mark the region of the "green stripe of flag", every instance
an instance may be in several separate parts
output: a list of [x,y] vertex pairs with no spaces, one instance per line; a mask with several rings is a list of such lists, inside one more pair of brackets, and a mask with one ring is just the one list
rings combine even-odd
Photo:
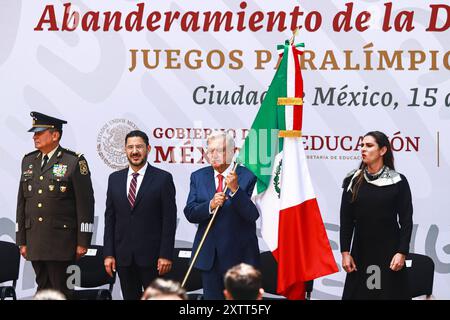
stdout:
[[256,185],[258,194],[265,191],[268,187],[270,180],[275,157],[283,148],[283,142],[282,138],[278,138],[278,131],[286,129],[284,107],[276,105],[279,97],[287,97],[287,61],[289,45],[287,42],[284,47],[284,52],[282,60],[271,83],[268,91],[262,103],[238,157],[238,161],[254,173],[258,180]]

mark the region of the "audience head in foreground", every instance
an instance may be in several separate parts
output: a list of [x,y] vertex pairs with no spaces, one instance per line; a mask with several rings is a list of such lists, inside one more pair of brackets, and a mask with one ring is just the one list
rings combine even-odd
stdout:
[[224,284],[225,286],[224,295],[227,300],[261,300],[264,293],[262,286],[262,279],[261,272],[252,266],[244,263],[241,263],[228,270],[224,278]]
[[141,299],[142,300],[187,300],[188,298],[185,289],[181,287],[180,283],[170,280],[159,278],[157,278],[147,287]]

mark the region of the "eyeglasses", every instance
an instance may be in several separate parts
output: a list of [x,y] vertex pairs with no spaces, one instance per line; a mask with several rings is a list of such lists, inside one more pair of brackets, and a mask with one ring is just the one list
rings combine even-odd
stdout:
[[207,154],[213,154],[215,152],[220,155],[222,155],[227,151],[223,149],[208,149],[207,152]]
[[131,151],[135,149],[140,150],[144,150],[146,149],[146,145],[145,144],[141,144],[139,145],[127,145],[126,148],[128,151]]

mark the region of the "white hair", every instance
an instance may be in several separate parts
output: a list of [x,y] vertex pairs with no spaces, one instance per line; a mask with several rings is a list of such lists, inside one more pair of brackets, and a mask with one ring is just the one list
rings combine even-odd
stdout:
[[223,139],[226,141],[226,146],[227,150],[231,150],[233,153],[235,148],[235,143],[234,139],[228,132],[222,131],[213,131],[207,138],[207,144],[209,145],[210,140]]
[[34,295],[33,300],[66,300],[66,298],[64,294],[59,291],[52,289],[43,289],[41,290],[40,290]]

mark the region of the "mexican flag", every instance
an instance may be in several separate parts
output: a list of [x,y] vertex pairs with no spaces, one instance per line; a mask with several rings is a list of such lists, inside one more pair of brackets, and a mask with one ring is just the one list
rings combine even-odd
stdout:
[[262,226],[262,236],[278,263],[278,293],[290,299],[304,299],[305,295],[304,282],[337,272],[338,270],[324,226],[312,184],[301,136],[303,104],[303,82],[298,57],[302,52],[303,44],[293,45],[288,42],[278,47],[281,60],[278,69],[238,156],[238,161],[254,173],[258,178],[253,199],[260,213]]

